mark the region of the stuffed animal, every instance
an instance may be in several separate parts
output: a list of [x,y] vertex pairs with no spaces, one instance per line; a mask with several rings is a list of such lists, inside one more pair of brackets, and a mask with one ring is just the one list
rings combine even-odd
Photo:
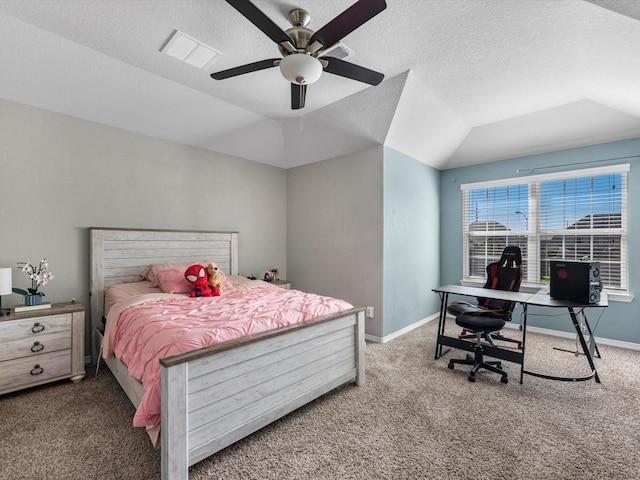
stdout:
[[208,282],[216,287],[220,290],[222,289],[222,278],[218,273],[218,269],[217,264],[213,263],[209,263],[207,267]]
[[184,276],[188,283],[192,286],[192,290],[190,294],[191,297],[206,297],[219,296],[220,292],[219,288],[209,283],[205,268],[201,265],[195,264],[186,269]]

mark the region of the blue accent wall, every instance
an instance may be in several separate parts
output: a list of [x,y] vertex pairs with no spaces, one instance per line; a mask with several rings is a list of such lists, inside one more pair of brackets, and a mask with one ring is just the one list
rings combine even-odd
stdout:
[[[640,283],[640,251],[637,247],[640,243],[640,214],[634,213],[640,210],[640,138],[590,146],[442,171],[440,177],[440,243],[441,261],[440,284],[458,284],[462,274],[462,222],[461,218],[462,202],[461,184],[502,179],[617,164],[629,163],[631,167],[628,177],[629,239],[629,292],[637,296]],[[638,308],[638,298],[630,302],[610,301],[608,309],[594,309],[588,314],[595,336],[621,341],[640,344],[640,312]],[[569,332],[573,331],[568,315],[559,316],[559,312],[546,308],[530,308],[529,312],[528,325]]]
[[439,298],[430,290],[438,285],[440,273],[440,236],[439,231],[440,219],[439,191],[440,171],[386,146],[384,152],[384,193],[383,300],[384,335],[388,335],[423,319],[439,310]]

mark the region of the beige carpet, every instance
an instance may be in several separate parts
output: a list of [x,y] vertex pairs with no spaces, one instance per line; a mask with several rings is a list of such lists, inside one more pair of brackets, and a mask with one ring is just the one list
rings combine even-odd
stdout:
[[[640,479],[640,352],[600,346],[603,358],[595,360],[602,382],[557,382],[528,376],[519,384],[519,366],[504,363],[510,377],[509,384],[501,384],[498,376],[487,372],[479,373],[475,384],[467,381],[468,367],[447,368],[447,358],[464,356],[464,352],[454,350],[438,361],[434,360],[436,324],[431,323],[387,344],[367,344],[367,382],[364,387],[344,386],[189,469],[191,479],[493,479]],[[159,451],[152,449],[144,431],[131,426],[134,410],[109,372],[104,370],[96,380],[90,374],[79,385],[66,381],[0,397],[0,479],[159,479]],[[576,342],[529,333],[527,344],[527,368],[557,374],[584,374],[589,370],[585,357],[553,349],[557,347],[574,350]]]

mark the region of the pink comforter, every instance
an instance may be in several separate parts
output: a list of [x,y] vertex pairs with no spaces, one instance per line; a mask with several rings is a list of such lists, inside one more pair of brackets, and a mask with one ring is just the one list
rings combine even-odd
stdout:
[[307,320],[353,308],[350,304],[342,300],[291,290],[276,288],[254,288],[245,290],[234,291],[218,297],[196,298],[174,295],[164,295],[160,298],[149,295],[140,296],[138,300],[128,300],[128,306],[123,307],[113,334],[112,344],[104,346],[108,357],[112,351],[128,368],[129,374],[142,382],[145,392],[134,418],[133,425],[150,428],[159,425],[161,413],[160,358],[245,336],[302,322]]

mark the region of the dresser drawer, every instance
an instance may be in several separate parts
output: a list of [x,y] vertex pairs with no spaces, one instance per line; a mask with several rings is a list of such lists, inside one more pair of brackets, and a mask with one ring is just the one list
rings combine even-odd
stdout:
[[4,322],[0,322],[0,343],[22,337],[34,337],[41,335],[59,332],[70,332],[72,319],[71,314],[61,314],[34,318],[30,318]]
[[8,360],[40,355],[61,350],[66,350],[71,348],[71,331],[61,331],[59,332],[44,334],[32,334],[31,336],[7,339],[0,339],[0,362]]
[[68,376],[71,372],[71,350],[62,350],[60,351],[7,361],[0,362],[0,392],[11,390],[32,384],[35,385],[55,378]]

